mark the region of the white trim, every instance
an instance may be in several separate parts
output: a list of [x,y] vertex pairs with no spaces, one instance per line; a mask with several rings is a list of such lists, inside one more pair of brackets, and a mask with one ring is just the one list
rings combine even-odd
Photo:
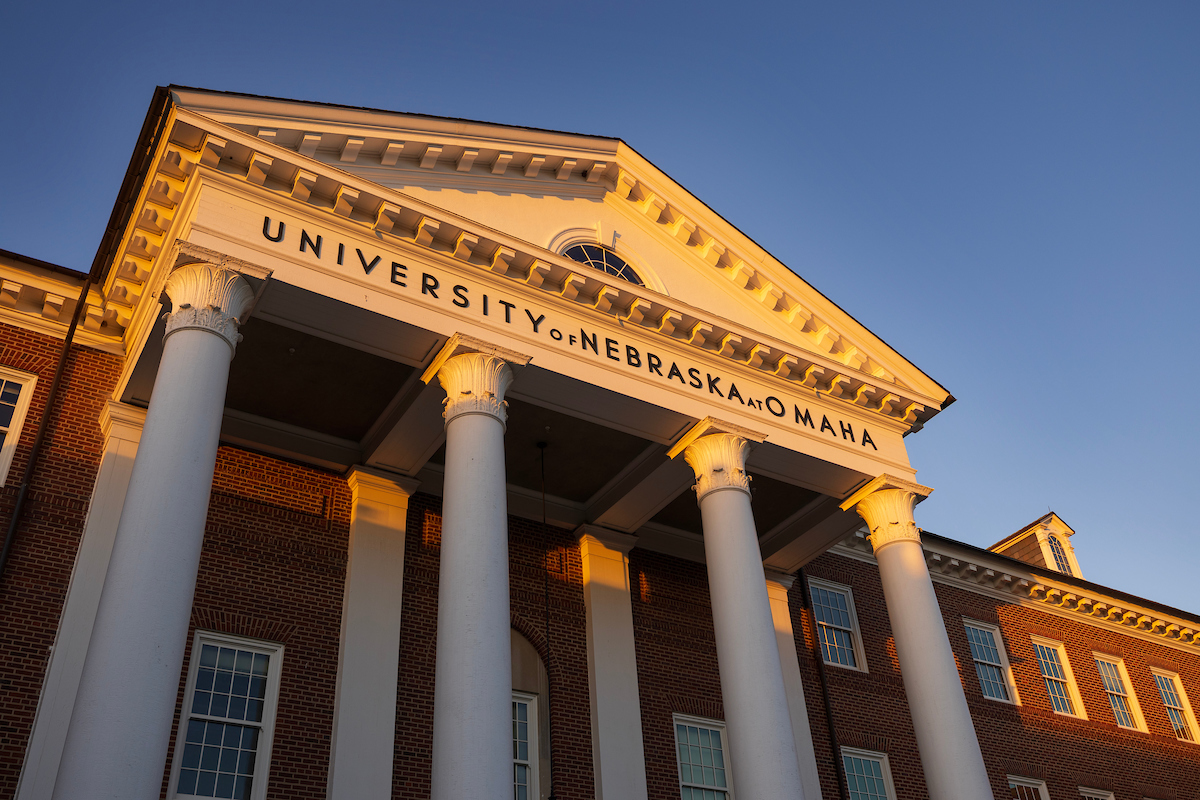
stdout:
[[4,445],[0,450],[0,487],[4,486],[14,457],[34,390],[38,379],[36,375],[6,367],[0,367],[0,381],[12,381],[21,385],[21,390],[15,405],[13,416],[6,430]]
[[1011,774],[1006,776],[1010,788],[1014,785],[1037,789],[1042,799],[1043,800],[1050,800],[1050,796],[1045,781],[1017,776]]
[[[540,746],[538,726],[538,715],[539,711],[537,695],[512,691],[512,701],[525,703],[529,706],[527,737],[529,757],[527,761],[530,774],[529,792],[528,796],[529,800],[538,800],[540,796],[539,778],[540,774],[539,759]],[[514,769],[517,763],[515,757],[513,761]],[[515,771],[513,778],[515,787]]]
[[962,617],[964,627],[971,627],[991,633],[1000,659],[1000,667],[1005,679],[1010,698],[1008,701],[983,695],[984,699],[1015,705],[1021,705],[1019,693],[1015,682],[1015,678],[1006,652],[1007,646],[1001,630],[998,626],[983,622],[967,617]]
[[619,232],[609,230],[611,242],[603,242],[603,233],[599,222],[593,227],[578,227],[568,228],[553,236],[547,245],[547,249],[559,255],[564,255],[566,249],[578,244],[587,244],[598,245],[613,252],[631,266],[644,283],[645,287],[663,295],[670,296],[665,285],[655,271],[648,266],[646,261],[624,241]]
[[[1088,716],[1066,651],[1065,645],[1061,642],[1036,635],[1031,635],[1031,642],[1056,650],[1065,674],[1065,680],[1075,713],[1069,714],[1054,709],[1052,700],[1050,700],[1051,708],[1055,714],[1087,720]],[[1045,677],[1042,673],[1039,664],[1039,676],[1043,677],[1043,688],[1045,684]],[[1036,662],[1036,649],[1034,655]]]
[[[1172,681],[1176,692],[1182,705],[1186,722],[1190,727],[1192,736],[1191,740],[1176,738],[1180,741],[1190,744],[1200,745],[1200,728],[1185,690],[1180,676],[1177,672],[1151,667],[1150,670],[1153,675],[1164,677]],[[1159,694],[1160,702],[1162,702],[1161,692],[1156,683],[1155,689]]]
[[[812,590],[814,586],[828,591],[842,593],[846,596],[848,609],[852,624],[852,637],[856,662],[856,666],[850,666],[824,660],[826,665],[868,673],[869,671],[858,618],[851,587],[826,580],[808,577],[809,591],[808,605],[811,613],[813,609]],[[824,658],[824,648],[821,654]]]
[[699,786],[716,791],[726,792],[727,800],[734,800],[734,781],[732,773],[731,754],[728,732],[724,721],[678,713],[673,713],[672,718],[672,737],[675,753],[677,781],[681,792],[684,785],[682,778],[682,770],[679,758],[679,743],[675,729],[676,725],[692,726],[719,731],[722,737],[722,752],[726,781],[726,787],[722,788],[695,782],[689,782],[694,787]]
[[[1098,651],[1093,651],[1094,658],[1097,662],[1103,661],[1116,667],[1125,691],[1125,696],[1130,707],[1130,711],[1135,727],[1124,726],[1117,722],[1118,726],[1127,730],[1136,730],[1141,732],[1148,733],[1147,725],[1124,662],[1123,658]],[[1111,701],[1108,697],[1108,692],[1101,679],[1101,688],[1110,704],[1111,711]],[[1116,721],[1115,711],[1113,711],[1114,721]],[[1099,674],[1099,664],[1097,670]]]
[[[258,752],[255,759],[255,773],[249,800],[264,800],[267,791],[283,654],[284,645],[228,634],[197,630],[194,637],[189,662],[187,683],[176,735],[167,794],[167,799],[196,797],[192,795],[181,795],[176,792],[183,756],[190,709],[198,671],[202,644],[232,647],[270,655]],[[229,720],[234,724],[238,724],[236,720]]]
[[848,756],[879,763],[886,793],[888,800],[896,800],[896,795],[887,754],[844,746],[840,748],[841,756],[839,767],[848,781],[849,777],[846,772],[844,758]]
[[1086,800],[1115,800],[1114,792],[1079,786],[1078,789],[1080,797]]

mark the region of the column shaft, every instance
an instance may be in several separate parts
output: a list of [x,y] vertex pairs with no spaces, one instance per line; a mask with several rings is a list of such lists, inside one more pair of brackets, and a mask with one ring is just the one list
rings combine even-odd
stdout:
[[697,478],[696,490],[701,514],[713,620],[735,796],[748,800],[801,800],[804,796],[779,651],[752,509],[745,459],[752,444],[745,437],[720,430],[742,430],[707,418],[673,448],[672,455],[681,451]]
[[177,695],[206,518],[233,344],[236,340],[236,319],[253,299],[249,286],[236,274],[224,269],[192,266],[175,272],[166,289],[175,304],[138,452],[114,543],[53,796],[59,800],[132,798],[151,800],[159,796]]
[[931,800],[991,799],[992,791],[962,687],[962,681],[950,645],[939,606],[919,541],[895,541],[876,553],[898,657]]
[[353,497],[347,570],[343,604],[341,636],[327,796],[331,800],[388,800],[392,795],[396,719],[396,701],[401,627],[406,526],[409,496],[416,491],[417,482],[356,467],[348,478]]
[[598,800],[644,800],[647,796],[646,774],[627,554],[637,540],[633,536],[586,526],[580,532],[586,618],[595,795]]
[[493,356],[469,353],[450,358],[438,375],[448,394],[436,664],[432,786],[432,800],[502,797],[512,792],[511,658],[503,394],[512,376],[507,364]]
[[802,798],[803,793],[777,642],[765,585],[765,577],[748,493],[738,489],[726,488],[708,492],[700,501],[718,660],[736,796],[748,800]]
[[991,787],[937,598],[925,562],[919,534],[913,518],[913,506],[933,490],[885,474],[867,484],[841,505],[845,509],[852,507],[868,522],[888,610],[890,622],[928,789],[930,800],[982,800],[992,798]]

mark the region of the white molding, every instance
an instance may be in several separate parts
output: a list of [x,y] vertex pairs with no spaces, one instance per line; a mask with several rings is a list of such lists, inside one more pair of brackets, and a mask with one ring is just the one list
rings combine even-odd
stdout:
[[1016,784],[1017,785],[1037,789],[1042,800],[1050,800],[1050,796],[1045,781],[1008,774],[1006,777],[1010,785]]
[[[672,738],[675,744],[676,771],[677,781],[681,789],[683,784],[678,749],[678,742],[675,726],[679,724],[686,726],[694,726],[719,731],[722,738],[722,753],[726,778],[726,786],[724,790],[727,794],[727,800],[733,800],[735,784],[731,759],[731,750],[728,731],[725,721],[680,713],[672,713]],[[715,790],[718,787],[706,787]]]
[[[1053,707],[1053,701],[1048,698],[1052,711],[1058,715],[1085,720],[1089,719],[1080,691],[1063,642],[1034,634],[1030,636],[1032,643],[1056,650],[1064,673],[1064,678],[1075,713],[1071,714],[1059,711]],[[1045,675],[1041,672],[1039,664],[1039,674],[1043,679],[1043,688],[1045,689]]]
[[[183,760],[190,708],[197,678],[202,643],[233,647],[270,655],[258,752],[255,761],[255,773],[249,800],[262,800],[267,796],[275,722],[280,687],[281,665],[284,653],[284,645],[210,630],[197,630],[193,638],[186,685],[175,742],[166,797],[171,800],[196,796],[178,794],[176,788]],[[230,721],[239,724],[235,719]]]
[[[1177,740],[1191,744],[1200,745],[1200,728],[1181,679],[1179,673],[1155,667],[1149,667],[1153,676],[1160,676],[1172,681],[1176,693],[1183,708],[1185,720],[1190,727],[1192,739],[1181,739],[1176,735]],[[1162,703],[1161,691],[1158,687],[1156,682],[1155,688],[1158,692]]]
[[839,751],[843,761],[838,765],[845,775],[845,765],[844,760],[846,756],[879,762],[888,800],[896,800],[896,794],[887,754],[858,748],[842,746]]
[[21,387],[11,420],[7,428],[4,444],[0,451],[0,487],[5,486],[10,468],[22,433],[25,420],[38,379],[37,375],[7,367],[0,366],[0,386],[5,381],[17,382]]
[[[540,733],[538,724],[540,707],[538,695],[513,690],[512,695],[513,702],[523,702],[529,704],[528,725],[528,737],[529,757],[528,762],[530,774],[529,795],[529,800],[537,800],[541,797],[540,786],[540,757],[541,748]],[[390,797],[390,786],[389,793],[381,797]]]
[[[1115,711],[1112,711],[1115,723],[1123,729],[1149,733],[1148,728],[1123,658],[1101,651],[1091,651],[1095,661],[1103,661],[1116,667],[1125,691],[1125,696],[1129,704],[1131,717],[1134,723],[1133,727],[1122,725],[1116,718]],[[1101,676],[1101,689],[1108,700],[1108,693],[1107,688],[1103,686],[1103,676]],[[1099,671],[1099,664],[1095,666]]]
[[[815,586],[830,591],[846,594],[848,608],[852,623],[852,636],[857,666],[851,666],[825,661],[825,665],[867,673],[869,669],[854,600],[852,587],[819,578],[808,577],[809,593],[808,604],[811,610],[813,603],[810,590]],[[824,654],[822,649],[822,658]]]
[[1006,683],[1011,699],[1007,700],[989,697],[985,694],[982,695],[987,700],[1019,706],[1021,705],[1019,694],[1012,669],[1007,654],[1007,646],[1002,631],[998,626],[980,621],[964,616],[962,618],[964,625],[987,631],[992,635],[994,640],[997,644],[997,649]]

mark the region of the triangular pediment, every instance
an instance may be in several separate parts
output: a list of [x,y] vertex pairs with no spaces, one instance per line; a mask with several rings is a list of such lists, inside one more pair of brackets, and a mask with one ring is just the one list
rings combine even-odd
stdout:
[[[825,395],[918,427],[951,399],[945,390],[621,140],[440,118],[176,88],[171,90],[172,121],[156,172],[149,181],[108,281],[120,324],[127,324],[119,306],[132,309],[140,282],[160,243],[169,212],[194,166],[214,168],[266,190],[284,193],[384,234],[442,251],[480,267],[796,383]],[[645,287],[627,283],[563,257],[565,246],[587,240],[611,247],[645,277]]]

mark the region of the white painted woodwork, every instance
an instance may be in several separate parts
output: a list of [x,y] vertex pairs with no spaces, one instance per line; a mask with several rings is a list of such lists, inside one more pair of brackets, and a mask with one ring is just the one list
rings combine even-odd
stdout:
[[101,412],[101,427],[105,434],[105,446],[95,483],[86,521],[49,662],[16,794],[16,800],[50,800],[53,790],[102,590],[146,414],[142,409],[110,401]]
[[83,798],[151,800],[159,796],[179,684],[207,512],[237,320],[248,307],[253,294],[244,280],[228,270],[191,264],[173,273],[166,289],[176,308],[169,321],[162,357],[115,539],[53,796],[59,800]]
[[804,796],[774,622],[768,598],[745,467],[745,456],[750,444],[743,438],[726,432],[701,436],[687,445],[684,455],[696,474],[725,720],[727,726],[735,797],[801,800]]
[[579,528],[583,574],[592,733],[593,770],[596,800],[639,800],[647,797],[646,774],[628,566],[628,553],[636,543],[636,537],[591,526]]
[[776,637],[785,691],[804,795],[807,800],[818,800],[822,797],[819,775],[800,670],[791,613],[788,600],[788,592],[795,580],[794,576],[768,571],[766,575],[766,585]]
[[392,788],[406,528],[409,497],[416,491],[419,482],[382,473],[358,466],[347,477],[352,494],[352,504],[335,703],[327,792],[328,800],[389,800]]
[[867,521],[879,571],[930,800],[956,800],[992,797],[991,787],[963,689],[962,680],[949,641],[913,516],[914,504],[933,490],[886,474],[865,485],[843,503],[843,508],[853,508]]
[[450,357],[437,374],[448,394],[437,640],[431,797],[435,800],[461,800],[465,798],[498,798],[512,791],[511,659],[507,520],[504,449],[505,413],[502,405],[504,392],[512,378],[510,368],[498,358],[475,352]]

